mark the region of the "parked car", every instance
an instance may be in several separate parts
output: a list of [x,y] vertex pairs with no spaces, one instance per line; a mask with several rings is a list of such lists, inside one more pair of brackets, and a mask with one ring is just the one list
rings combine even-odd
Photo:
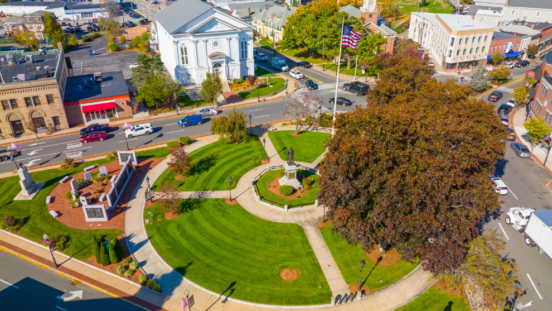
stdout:
[[210,108],[204,108],[199,111],[196,112],[195,115],[199,115],[203,117],[204,116],[209,116],[216,115],[218,111]]
[[125,131],[125,135],[127,138],[131,138],[135,136],[148,135],[150,135],[153,131],[153,130],[150,123],[144,123],[135,126],[131,129],[126,129]]
[[525,67],[529,65],[530,63],[529,61],[525,60],[521,61],[518,61],[515,65],[515,67]]
[[313,81],[314,80],[309,79],[308,81],[307,79],[307,89],[310,90],[318,90],[318,84]]
[[497,101],[503,97],[503,93],[502,92],[494,91],[488,96],[488,101],[492,102],[496,102]]
[[301,61],[297,63],[297,67],[298,66],[305,68],[311,68],[312,66],[313,65],[306,61]]
[[145,18],[141,20],[140,19],[139,24],[144,25],[148,24],[149,22],[150,21],[146,18]]
[[80,141],[81,143],[85,143],[97,141],[102,141],[106,139],[107,139],[107,135],[105,131],[95,131],[81,136]]
[[432,61],[428,61],[428,66],[431,67],[435,67],[434,62]]
[[516,136],[514,130],[509,128],[506,128],[506,130],[508,134],[508,136],[506,138],[507,140],[514,141],[516,140]]
[[518,105],[511,99],[506,103],[504,104],[511,106],[513,108],[514,108]]
[[254,59],[257,60],[264,62],[268,62],[269,60],[267,56],[266,56],[262,53],[258,53],[254,55]]
[[68,25],[64,22],[61,22],[60,24],[61,26],[65,26]]
[[499,118],[500,118],[502,123],[507,127],[509,126],[509,118],[508,116],[503,114],[499,114]]
[[292,70],[292,71],[289,72],[290,76],[296,79],[303,79],[304,77],[302,73],[301,72]]
[[512,69],[515,67],[515,63],[513,62],[506,62],[505,65],[507,68]]
[[131,64],[129,67],[130,69],[138,67],[139,66],[135,63]]
[[89,133],[94,132],[100,131],[109,132],[110,126],[109,128],[109,124],[100,124],[94,123],[96,124],[92,124],[87,127],[80,129],[80,135],[84,135]]
[[[352,101],[349,100],[343,97],[338,97],[337,100],[337,104],[339,105],[343,105],[348,106],[352,105]],[[333,104],[335,100],[333,99],[335,98],[331,98],[329,101],[330,104]]]
[[497,113],[500,115],[506,115],[512,111],[513,107],[511,105],[505,104],[503,104],[498,108]]
[[492,187],[495,192],[501,195],[507,195],[509,191],[506,185],[500,178],[493,176],[491,176],[492,183]]
[[531,157],[531,153],[527,146],[526,146],[523,144],[516,142],[512,142],[510,145],[512,149],[513,149],[517,156],[524,158],[529,158]]
[[201,115],[189,115],[182,119],[183,120],[178,121],[178,125],[182,127],[190,126],[195,125],[201,124],[203,123],[203,119]]

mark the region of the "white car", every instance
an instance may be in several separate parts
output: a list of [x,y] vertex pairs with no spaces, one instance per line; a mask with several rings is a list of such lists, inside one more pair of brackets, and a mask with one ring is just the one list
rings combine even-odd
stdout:
[[143,123],[145,124],[140,124],[135,126],[131,129],[127,129],[125,130],[125,134],[127,138],[131,138],[135,136],[147,135],[152,134],[153,130],[150,123]]
[[130,69],[138,67],[138,66],[135,62],[133,65],[132,63],[129,67]]
[[511,207],[506,214],[505,220],[506,224],[512,225],[516,230],[521,231],[526,227],[528,222],[531,215],[535,210],[535,209],[524,207]]
[[304,79],[304,76],[298,71],[291,71],[289,72],[290,76],[291,76],[296,79]]
[[510,69],[513,69],[515,67],[515,63],[513,62],[509,62],[505,63],[505,66]]
[[495,192],[501,195],[507,195],[509,191],[506,185],[500,178],[493,176],[492,175],[491,179],[493,182],[492,187]]
[[433,61],[429,61],[428,64],[429,67],[435,67],[434,62]]
[[516,107],[516,103],[511,99],[509,101],[505,103],[505,104],[510,106],[514,108]]

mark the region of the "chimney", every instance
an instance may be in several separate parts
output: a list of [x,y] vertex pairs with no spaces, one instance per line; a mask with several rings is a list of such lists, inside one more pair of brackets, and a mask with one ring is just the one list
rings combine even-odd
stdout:
[[534,29],[535,25],[536,24],[531,24],[531,28]]
[[248,14],[250,17],[251,13],[250,8],[248,8]]
[[290,9],[288,4],[287,7],[288,12]]
[[268,10],[268,6],[269,5],[265,4],[265,10]]

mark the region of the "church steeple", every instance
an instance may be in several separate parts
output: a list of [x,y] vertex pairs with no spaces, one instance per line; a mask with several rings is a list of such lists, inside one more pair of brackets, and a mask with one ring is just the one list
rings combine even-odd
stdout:
[[377,0],[364,0],[362,8],[360,10],[360,17],[364,17],[365,21],[368,22],[372,21],[371,22],[377,25],[377,23],[379,16],[379,11],[377,7]]

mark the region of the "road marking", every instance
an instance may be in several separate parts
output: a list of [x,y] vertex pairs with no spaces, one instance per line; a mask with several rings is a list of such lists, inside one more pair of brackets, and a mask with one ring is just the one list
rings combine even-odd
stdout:
[[26,164],[27,167],[30,167],[34,165],[34,162],[40,161],[42,159],[36,159],[34,160],[33,160]]
[[68,311],[64,309],[56,305],[56,309],[57,308],[63,311]]
[[118,141],[121,142],[130,141],[137,140],[137,138],[132,138],[134,139],[128,139],[124,141]]
[[270,115],[264,115],[262,116],[257,116],[253,118],[256,118],[268,117]]
[[508,241],[509,239],[505,231],[501,225],[500,221],[499,223],[498,223],[505,236],[507,239]]
[[36,149],[30,152],[28,155],[33,155],[37,153],[39,151],[44,149],[40,148],[38,149]]
[[249,112],[258,111],[262,110],[265,108],[261,108],[257,109],[249,110]]
[[534,288],[541,300],[542,300],[542,297],[536,287],[531,278],[529,274],[527,272],[527,275],[530,281]]
[[75,159],[81,157],[82,157],[82,150],[81,152],[66,154],[66,157],[69,158]]
[[19,289],[19,287],[12,284],[8,282],[1,279],[0,278],[0,282],[2,282],[8,285],[17,289]]
[[509,189],[509,190],[516,199],[517,200],[518,199],[516,195],[515,195],[511,189]]
[[184,130],[179,130],[177,131],[167,132],[167,134],[179,132],[186,131]]
[[67,149],[76,149],[82,147],[82,143],[78,142],[80,143],[77,143],[67,144]]
[[83,290],[78,290],[80,291],[72,291],[68,292],[71,294],[69,297],[57,296],[57,299],[64,301],[64,302],[74,300],[75,298],[79,298],[82,299],[83,295]]
[[311,79],[316,81],[320,83],[322,83],[322,81],[307,75],[303,73],[303,77],[304,76]]
[[29,146],[35,146],[41,144],[45,144],[45,142],[41,142],[43,143],[37,143],[29,144]]

